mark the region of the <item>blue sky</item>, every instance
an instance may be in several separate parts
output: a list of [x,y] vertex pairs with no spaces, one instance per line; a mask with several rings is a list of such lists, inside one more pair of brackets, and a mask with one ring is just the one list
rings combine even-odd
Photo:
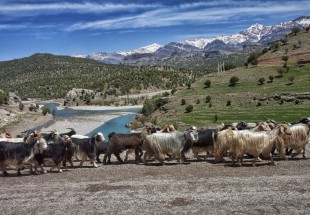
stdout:
[[0,61],[7,60],[29,56],[35,53],[48,53],[64,55],[72,55],[89,54],[95,52],[111,52],[131,50],[154,43],[164,45],[173,41],[177,42],[187,39],[211,37],[219,35],[229,35],[240,32],[255,23],[270,25],[294,19],[303,16],[309,15],[310,0],[242,0],[238,1],[226,0],[205,1],[199,0],[89,0],[0,0]]

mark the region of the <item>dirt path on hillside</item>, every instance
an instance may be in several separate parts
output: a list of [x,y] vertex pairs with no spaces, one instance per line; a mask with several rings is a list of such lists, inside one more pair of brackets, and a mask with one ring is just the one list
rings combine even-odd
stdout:
[[163,166],[153,165],[139,165],[132,163],[120,165],[115,162],[111,165],[105,165],[99,164],[99,168],[92,168],[88,162],[83,168],[77,167],[64,169],[64,173],[49,173],[42,175],[30,175],[28,169],[22,172],[23,176],[19,177],[11,170],[9,177],[0,176],[0,201],[2,214],[119,214],[226,214],[310,214],[310,167],[309,160],[301,160],[277,161],[278,166],[271,166],[268,161],[263,161],[255,167],[251,167],[251,163],[246,161],[246,167],[232,167],[230,163],[213,164],[212,158],[207,161],[196,162],[192,158],[189,164],[177,164],[172,161]]

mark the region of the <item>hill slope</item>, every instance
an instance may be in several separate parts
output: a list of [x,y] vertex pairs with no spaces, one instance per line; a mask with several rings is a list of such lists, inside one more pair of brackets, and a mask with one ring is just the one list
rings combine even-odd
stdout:
[[[178,86],[187,83],[190,73],[185,70],[178,70],[168,67],[149,67],[151,66],[136,67],[120,65],[110,65],[101,63],[94,60],[77,58],[64,56],[57,56],[49,54],[36,54],[26,58],[3,62],[0,62],[0,70],[1,88],[7,91],[14,92],[22,98],[33,97],[48,99],[49,98],[64,98],[67,92],[73,88],[82,88],[91,89],[104,94],[107,89],[112,85],[120,90],[121,94],[132,93],[136,93],[147,90],[170,89],[174,86]],[[202,74],[197,72],[197,76]]]
[[[157,123],[161,125],[168,123],[177,125],[180,122],[190,125],[195,125],[205,127],[212,124],[227,123],[239,121],[255,122],[270,119],[285,122],[292,122],[304,117],[310,117],[310,66],[300,67],[296,66],[298,58],[289,57],[290,60],[288,64],[289,69],[282,77],[278,74],[278,70],[283,67],[284,61],[280,60],[275,64],[265,64],[270,59],[271,63],[274,58],[281,59],[283,55],[282,46],[277,51],[271,50],[261,57],[258,66],[249,68],[241,67],[231,71],[213,73],[207,74],[189,88],[185,88],[178,91],[173,95],[162,100],[168,101],[148,117],[149,121]],[[300,57],[307,55],[309,49],[307,48],[310,40],[309,33],[303,31],[294,36],[288,36],[288,44],[293,44],[297,41],[301,41],[302,47],[297,50],[292,47],[289,51],[292,55],[299,53]],[[235,86],[230,86],[230,80],[234,75],[240,79]],[[193,105],[193,111],[186,113],[186,106]],[[210,80],[212,85],[208,88],[204,87],[206,80]],[[211,96],[211,102],[206,102],[206,96]],[[258,83],[260,78],[265,78],[263,84]],[[275,79],[270,81],[270,76]],[[155,105],[161,102],[155,101]]]

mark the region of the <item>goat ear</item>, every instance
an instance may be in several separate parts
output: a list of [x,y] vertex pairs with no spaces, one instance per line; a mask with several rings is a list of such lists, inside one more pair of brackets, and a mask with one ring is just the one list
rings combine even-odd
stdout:
[[284,126],[282,125],[280,125],[279,129],[279,133],[284,134]]

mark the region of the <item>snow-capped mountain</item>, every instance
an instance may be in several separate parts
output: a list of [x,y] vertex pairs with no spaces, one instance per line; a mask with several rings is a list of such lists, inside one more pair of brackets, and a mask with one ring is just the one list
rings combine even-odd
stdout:
[[201,49],[205,48],[209,44],[216,40],[222,41],[226,44],[233,44],[235,45],[245,43],[267,43],[273,40],[278,39],[289,33],[293,27],[304,27],[310,25],[310,17],[304,16],[306,17],[301,17],[292,21],[285,22],[275,25],[270,26],[266,25],[258,24],[259,23],[254,24],[244,31],[230,36],[219,36],[211,38],[189,39],[180,43],[191,45]]
[[274,25],[264,25],[256,23],[245,30],[232,35],[223,35],[211,38],[189,39],[179,42],[171,42],[163,46],[159,45],[155,43],[141,48],[129,51],[125,51],[114,53],[107,53],[101,52],[88,55],[86,57],[107,63],[118,64],[140,65],[145,64],[145,65],[154,63],[159,64],[162,62],[167,62],[167,58],[171,57],[180,56],[189,60],[197,60],[197,55],[200,61],[210,56],[214,56],[214,53],[219,54],[230,54],[250,46],[259,48],[262,45],[270,43],[275,40],[282,38],[287,34],[290,33],[292,28],[295,27],[301,28],[310,25],[310,16],[303,16],[305,17],[300,17],[292,21],[284,22]]
[[149,53],[153,53],[157,51],[157,50],[163,46],[160,45],[155,43],[153,44],[130,51],[126,51],[116,52],[121,55],[126,56],[134,54],[140,54]]

